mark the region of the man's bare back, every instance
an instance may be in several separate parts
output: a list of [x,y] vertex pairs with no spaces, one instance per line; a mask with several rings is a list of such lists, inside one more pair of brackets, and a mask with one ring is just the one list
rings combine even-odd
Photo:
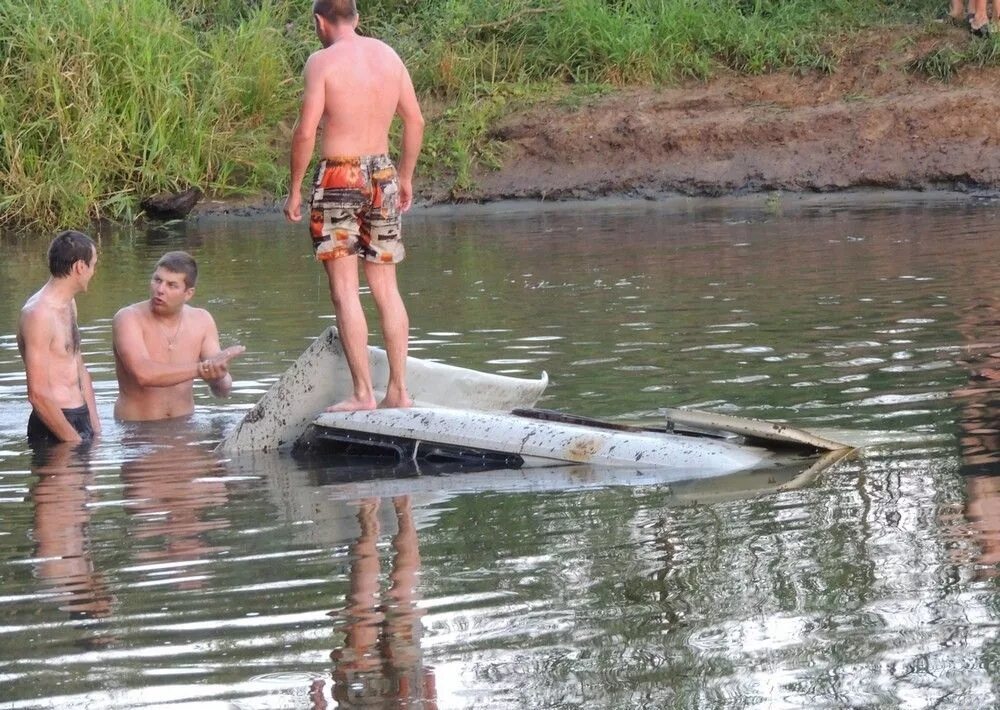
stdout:
[[353,2],[331,0],[322,4],[355,11],[352,20],[332,20],[315,14],[316,30],[324,46],[309,57],[304,68],[304,89],[300,114],[292,139],[290,192],[284,210],[289,220],[301,220],[301,185],[314,150],[317,133],[321,130],[320,157],[332,158],[387,154],[388,150],[388,133],[394,116],[399,116],[403,123],[398,170],[400,185],[400,209],[405,212],[412,205],[412,180],[422,141],[424,122],[409,72],[396,52],[388,45],[376,39],[359,35],[355,31],[358,20]]
[[391,47],[376,39],[354,35],[336,42],[312,55],[309,70],[319,76],[324,91],[323,118],[325,123],[320,144],[321,156],[328,157],[372,155],[388,153],[388,131],[397,109],[406,74],[402,61]]

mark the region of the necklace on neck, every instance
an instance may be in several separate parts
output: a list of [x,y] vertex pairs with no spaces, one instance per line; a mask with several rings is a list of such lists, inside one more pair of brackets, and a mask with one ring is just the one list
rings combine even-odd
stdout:
[[179,317],[177,326],[174,331],[173,336],[169,335],[166,329],[162,325],[158,323],[161,333],[163,334],[167,344],[168,351],[173,351],[175,347],[176,341],[183,323],[183,311],[180,317]]

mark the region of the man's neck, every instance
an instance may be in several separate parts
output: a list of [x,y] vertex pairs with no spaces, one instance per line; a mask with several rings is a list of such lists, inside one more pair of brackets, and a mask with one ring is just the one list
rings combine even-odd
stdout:
[[333,31],[329,37],[329,43],[326,47],[330,47],[339,42],[357,37],[355,30],[352,26],[339,26],[335,29]]
[[162,313],[155,310],[151,301],[147,301],[147,305],[149,314],[155,320],[164,323],[174,323],[180,320],[183,316],[185,306],[182,306],[180,310],[170,313]]
[[81,291],[75,279],[70,276],[64,277],[51,277],[47,283],[45,289],[45,298],[53,303],[64,306],[72,302],[77,294]]

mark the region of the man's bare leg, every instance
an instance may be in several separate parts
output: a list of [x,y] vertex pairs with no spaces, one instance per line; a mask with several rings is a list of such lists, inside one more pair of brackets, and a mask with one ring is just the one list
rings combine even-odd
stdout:
[[987,11],[987,0],[974,0],[971,4],[970,11],[973,15],[970,22],[972,31],[977,33],[989,24],[989,17]]
[[966,5],[962,0],[951,0],[951,6],[949,14],[954,20],[964,20],[966,15],[965,9]]
[[381,500],[377,498],[368,498],[360,502],[357,517],[360,529],[360,534],[350,549],[349,589],[343,614],[344,628],[344,648],[334,650],[331,656],[338,664],[337,670],[350,677],[356,672],[374,671],[381,667],[381,660],[377,648],[381,626],[384,621],[384,612],[378,608],[380,566],[378,544],[380,528],[377,512]]
[[381,327],[388,359],[389,375],[385,396],[378,406],[384,408],[410,407],[413,403],[406,389],[405,374],[408,346],[409,326],[408,315],[397,285],[395,265],[365,262],[365,276],[379,312]]
[[368,343],[367,323],[360,299],[357,260],[357,256],[350,256],[323,261],[329,280],[331,296],[339,334],[351,374],[353,391],[352,396],[327,408],[329,412],[373,409],[377,405],[374,395],[367,349]]

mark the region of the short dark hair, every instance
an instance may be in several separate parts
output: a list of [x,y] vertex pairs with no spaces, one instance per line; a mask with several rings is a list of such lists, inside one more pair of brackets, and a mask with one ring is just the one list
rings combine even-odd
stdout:
[[77,261],[83,261],[90,266],[96,252],[95,244],[91,238],[84,233],[73,230],[65,230],[56,235],[49,246],[47,254],[49,270],[53,277],[60,278],[68,276]]
[[156,264],[154,271],[161,267],[173,273],[183,274],[187,288],[193,288],[196,284],[198,273],[197,263],[191,255],[183,251],[172,251],[163,255]]
[[355,0],[314,0],[313,7],[313,13],[322,17],[332,23],[340,23],[350,21],[357,17],[358,13]]

